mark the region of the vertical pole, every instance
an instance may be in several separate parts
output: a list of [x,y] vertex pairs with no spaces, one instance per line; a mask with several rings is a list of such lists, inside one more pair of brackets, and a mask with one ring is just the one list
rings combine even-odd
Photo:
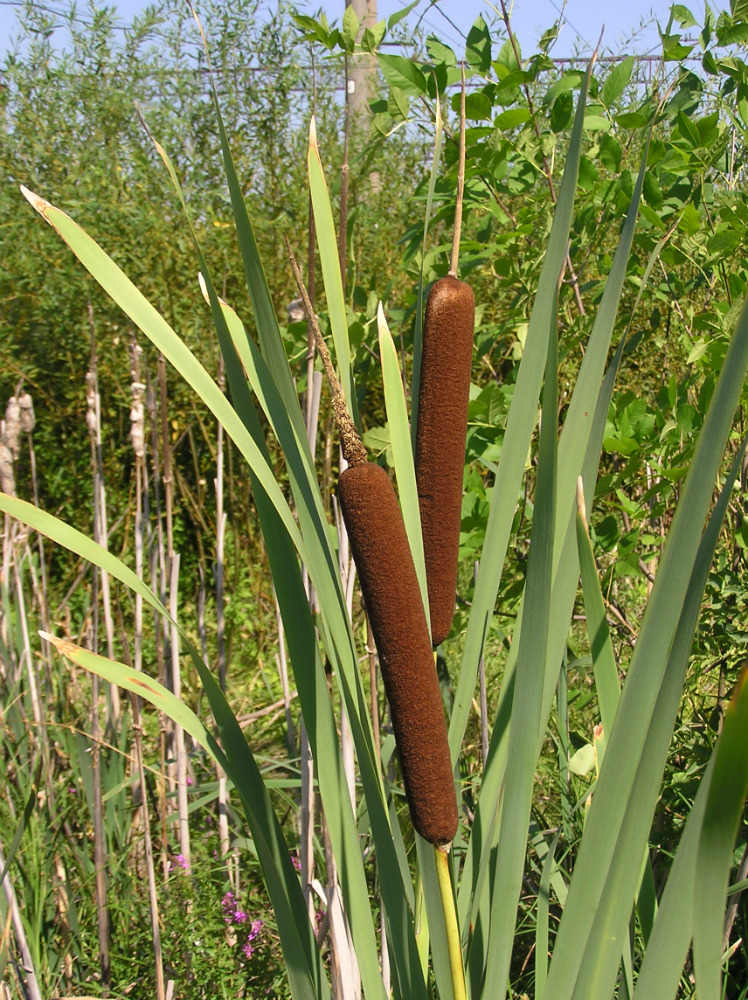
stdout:
[[[368,103],[373,92],[376,79],[377,63],[375,57],[368,53],[355,54],[350,58],[347,88],[347,98],[352,117],[360,116],[364,120],[369,116]],[[346,6],[351,6],[358,18],[362,29],[373,28],[377,21],[377,0],[346,0]]]

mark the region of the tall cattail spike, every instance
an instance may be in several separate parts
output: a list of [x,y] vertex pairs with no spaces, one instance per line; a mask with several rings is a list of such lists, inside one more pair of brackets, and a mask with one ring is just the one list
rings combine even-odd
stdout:
[[452,842],[457,828],[458,814],[444,712],[419,585],[398,500],[386,471],[374,462],[346,468],[338,481],[338,495],[380,661],[407,798],[414,826],[422,837],[436,846]]
[[422,528],[433,646],[439,646],[450,632],[456,596],[467,417],[472,363],[474,326],[474,296],[470,286],[449,274],[436,282],[429,292],[425,314],[416,440],[415,469]]

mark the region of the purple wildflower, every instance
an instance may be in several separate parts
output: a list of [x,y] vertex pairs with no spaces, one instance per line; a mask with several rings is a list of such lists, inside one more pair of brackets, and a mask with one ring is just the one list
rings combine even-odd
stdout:
[[245,943],[242,949],[243,953],[247,959],[251,958],[255,950],[252,943],[259,935],[263,926],[263,921],[259,919],[251,922],[250,930]]

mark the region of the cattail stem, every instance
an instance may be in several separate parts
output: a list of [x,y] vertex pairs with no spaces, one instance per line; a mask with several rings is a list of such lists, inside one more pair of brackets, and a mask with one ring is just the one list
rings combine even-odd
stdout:
[[447,939],[454,1000],[467,1000],[467,996],[460,940],[460,936],[449,866],[448,852],[436,846],[434,850],[437,876],[444,915]]
[[352,466],[366,463],[368,456],[350,414],[328,350],[319,328],[314,310],[310,300],[288,238],[284,236],[288,254],[300,295],[309,321],[312,327],[316,346],[321,358],[330,387],[333,399],[333,410],[340,437],[341,448],[348,464]]
[[457,274],[462,222],[465,172],[465,153],[466,105],[466,91],[465,68],[462,63],[461,82],[460,122],[459,143],[458,182],[450,266],[448,274],[456,278]]

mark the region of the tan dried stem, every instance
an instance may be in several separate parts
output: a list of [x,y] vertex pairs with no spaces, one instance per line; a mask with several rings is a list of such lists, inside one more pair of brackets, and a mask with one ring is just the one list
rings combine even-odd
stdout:
[[461,233],[463,209],[465,173],[466,141],[465,137],[466,127],[466,88],[465,67],[463,62],[461,69],[460,131],[459,136],[459,153],[456,204],[449,275],[456,277],[457,273]]
[[284,235],[288,255],[297,285],[314,337],[316,347],[322,361],[326,376],[332,393],[333,413],[340,438],[340,443],[344,458],[350,466],[359,465],[368,462],[368,454],[361,440],[347,406],[344,394],[338,379],[326,344],[323,338],[299,268],[288,238]]

